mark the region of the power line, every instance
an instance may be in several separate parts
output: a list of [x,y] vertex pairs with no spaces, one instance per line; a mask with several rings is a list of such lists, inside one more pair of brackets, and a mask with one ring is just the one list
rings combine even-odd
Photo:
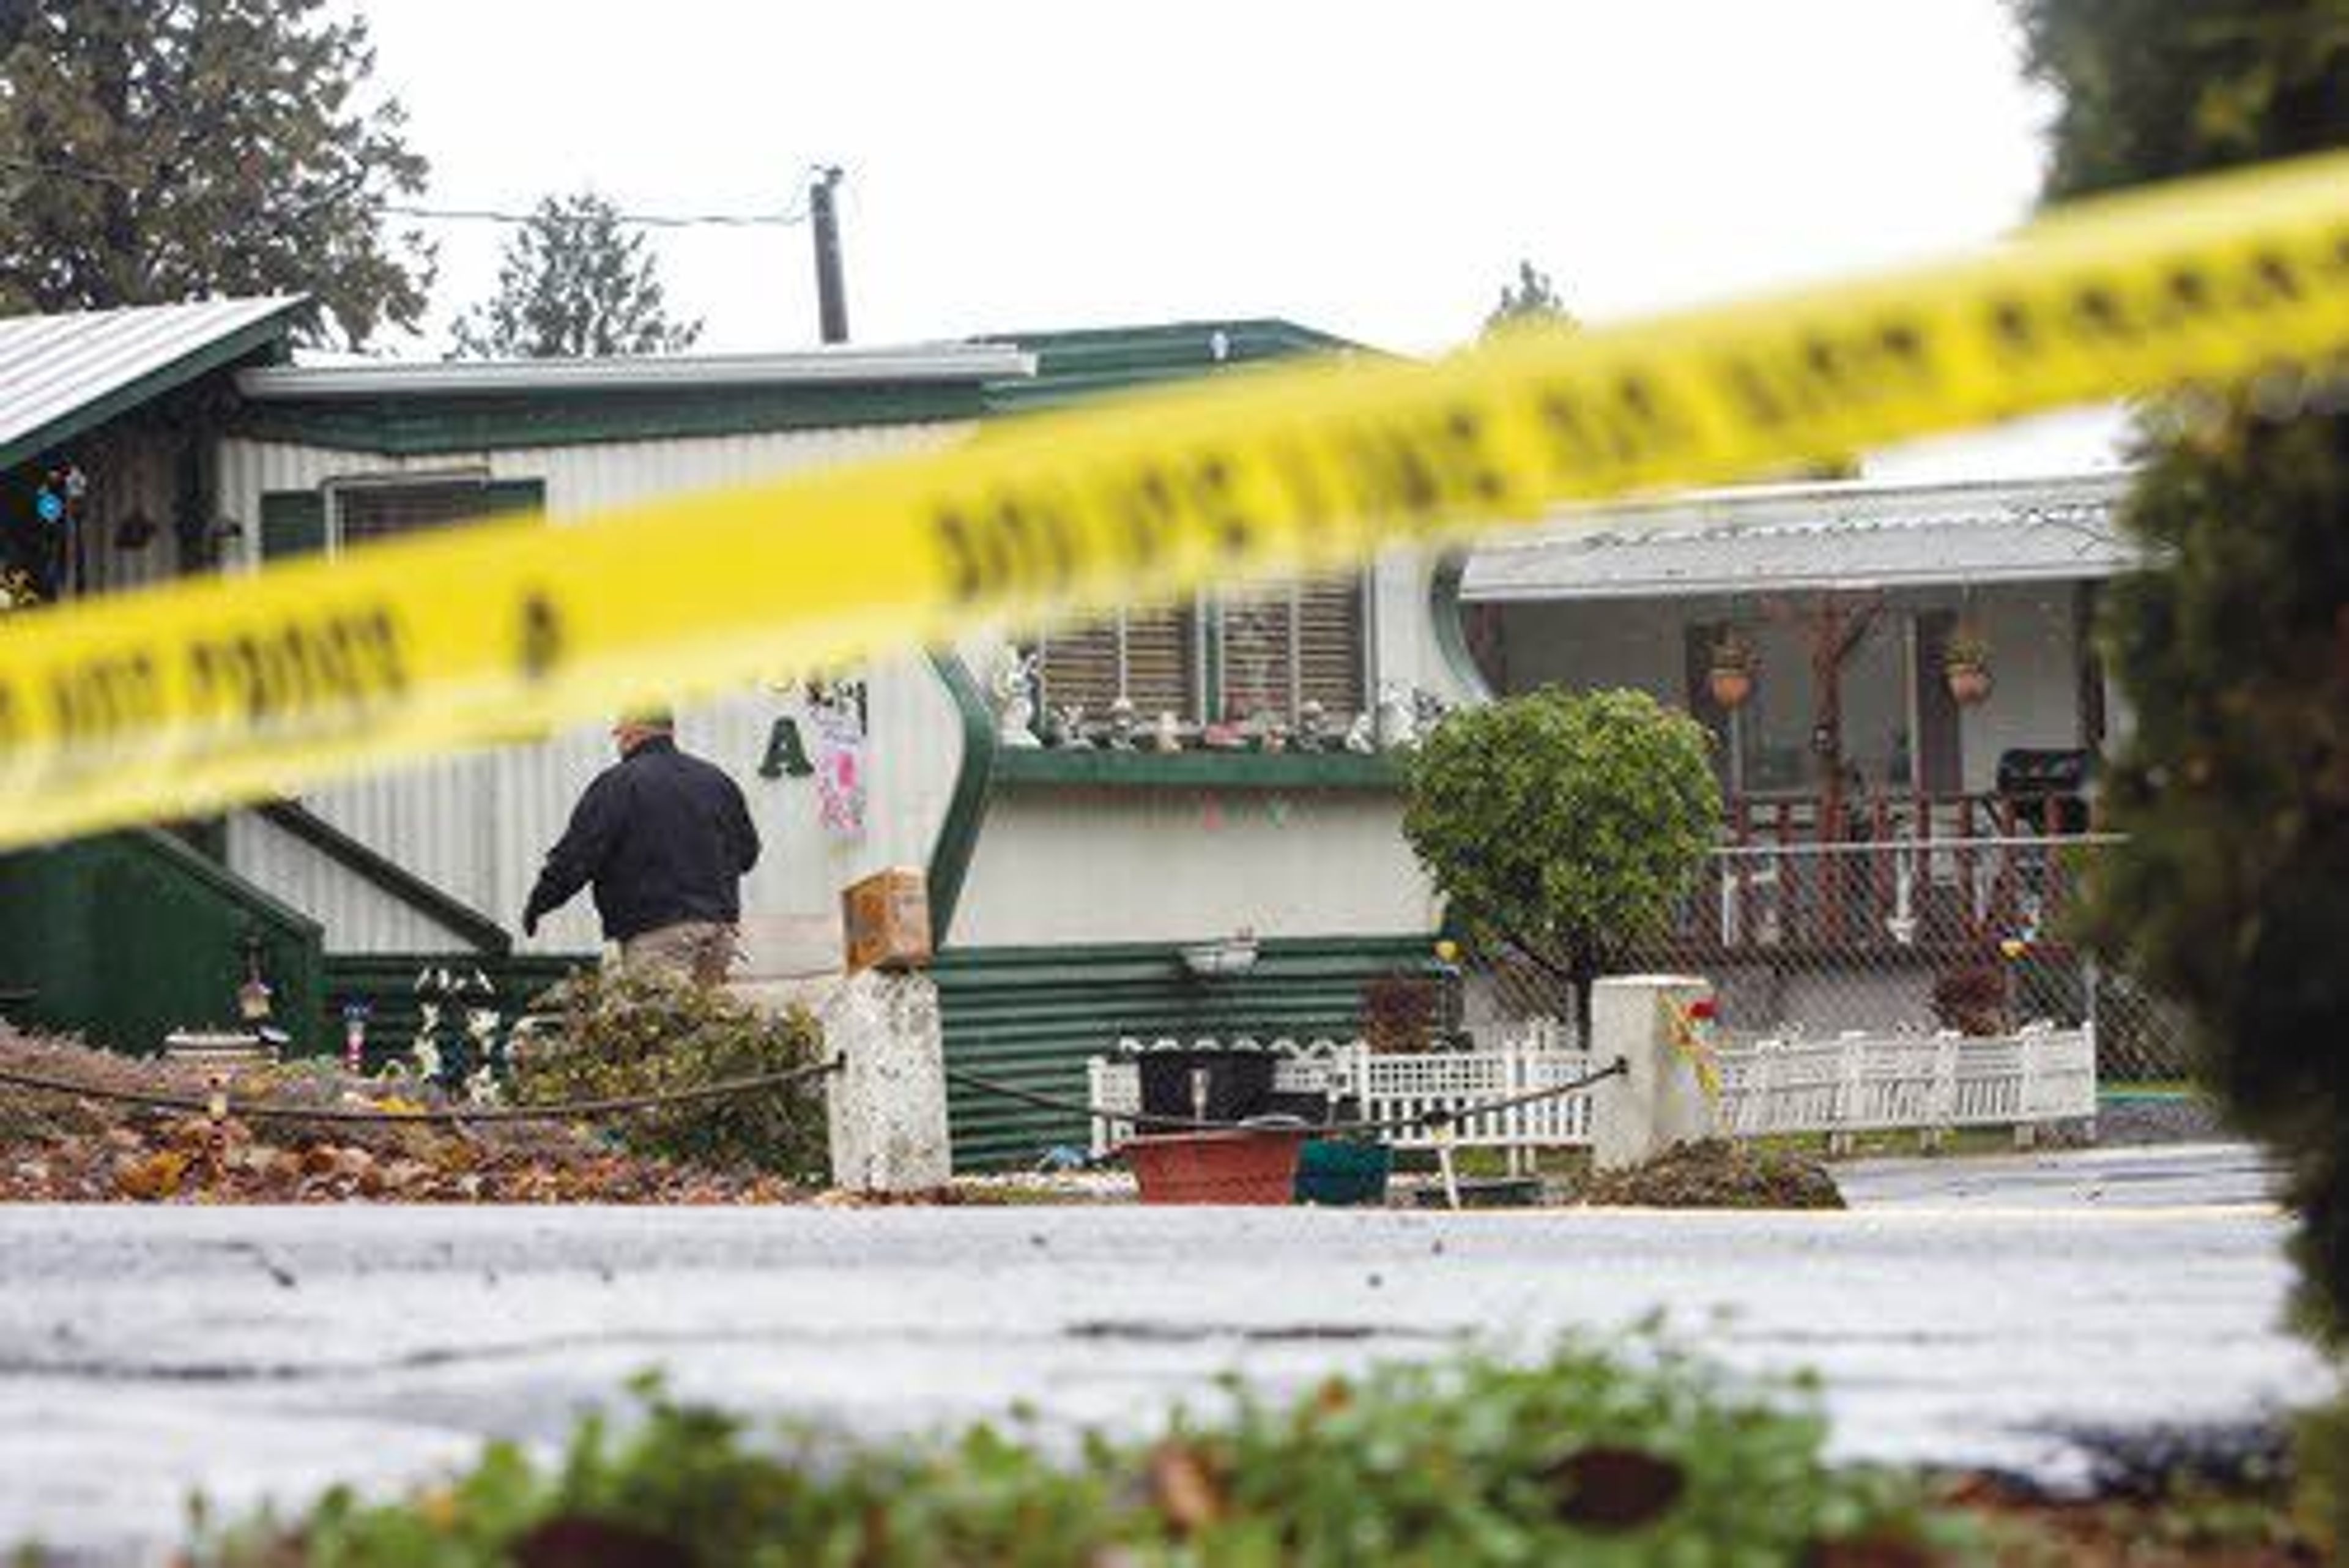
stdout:
[[[809,215],[803,202],[781,212],[733,213],[655,213],[619,212],[610,214],[615,222],[632,226],[663,229],[781,227],[805,223]],[[413,203],[376,202],[368,204],[384,214],[431,222],[482,222],[509,225],[592,221],[567,213],[523,212],[509,209],[442,207]],[[149,188],[128,177],[95,169],[0,153],[0,166],[48,178],[70,179],[138,193]]]

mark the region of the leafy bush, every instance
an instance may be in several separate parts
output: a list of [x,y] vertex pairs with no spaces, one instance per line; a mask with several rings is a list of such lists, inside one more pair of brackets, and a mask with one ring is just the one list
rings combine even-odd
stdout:
[[[2322,397],[2296,410],[2272,389],[2203,396],[2144,454],[2125,519],[2156,566],[2116,582],[2099,628],[2104,652],[2127,690],[2135,726],[2104,796],[2111,826],[2130,836],[2094,887],[2089,937],[2106,956],[2186,1010],[2207,1081],[2235,1124],[2264,1139],[2287,1168],[2308,1305],[2349,1345],[2349,969],[2339,959],[2349,932],[2349,411]],[[2217,0],[2193,7],[2190,26],[2168,0],[2024,0],[2018,5],[2033,73],[2061,92],[2051,187],[2068,195],[2349,146],[2349,40],[2340,4]]]
[[[820,1029],[802,1009],[779,1014],[760,1011],[720,989],[698,987],[663,976],[634,976],[592,970],[574,975],[547,995],[561,1015],[560,1033],[536,1036],[518,1050],[513,1085],[515,1099],[525,1106],[647,1096],[788,1071],[817,1062],[822,1047]],[[750,1167],[794,1178],[823,1178],[828,1152],[823,1082],[811,1081],[634,1113],[613,1122],[628,1147],[639,1152],[717,1168]]]
[[1609,691],[1578,695],[1554,688],[1451,715],[1434,730],[1411,764],[1403,829],[1415,853],[1450,903],[1452,916],[1480,950],[1521,954],[1573,986],[1578,1027],[1588,1039],[1588,987],[1608,963],[1663,933],[1714,843],[1723,807],[1709,758],[1709,736],[1698,722],[1638,691]]
[[1961,1535],[1908,1479],[1826,1462],[1815,1393],[1803,1383],[1745,1381],[1646,1337],[1612,1355],[1572,1340],[1530,1367],[1475,1355],[1444,1365],[1384,1367],[1358,1381],[1332,1379],[1294,1402],[1264,1402],[1233,1388],[1230,1414],[1205,1424],[1177,1415],[1155,1439],[1122,1443],[1092,1435],[1064,1460],[981,1424],[955,1438],[840,1450],[808,1432],[765,1442],[735,1418],[639,1387],[645,1416],[626,1437],[591,1418],[550,1474],[510,1445],[492,1445],[468,1476],[406,1501],[373,1505],[338,1489],[289,1529],[260,1521],[202,1545],[194,1561],[207,1568],[480,1568],[515,1563],[926,1565],[1070,1564],[1651,1563],[1764,1565],[1824,1561],[1921,1562]]

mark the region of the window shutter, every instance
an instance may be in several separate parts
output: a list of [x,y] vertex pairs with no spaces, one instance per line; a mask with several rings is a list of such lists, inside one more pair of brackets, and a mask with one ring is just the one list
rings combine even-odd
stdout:
[[1079,704],[1091,715],[1099,718],[1117,693],[1119,628],[1115,618],[1057,631],[1042,639],[1040,671],[1040,701],[1046,709],[1058,710]]
[[1222,604],[1221,634],[1223,684],[1222,711],[1226,719],[1244,722],[1267,711],[1288,719],[1296,706],[1293,691],[1296,606],[1293,589],[1286,585],[1265,590],[1226,596]]
[[1193,669],[1194,614],[1188,607],[1129,609],[1110,618],[1054,633],[1041,639],[1042,702],[1054,709],[1081,704],[1089,717],[1101,718],[1122,692],[1131,701],[1137,714],[1146,718],[1169,711],[1186,717],[1195,714]]
[[274,561],[323,551],[326,541],[326,497],[318,491],[274,491],[263,493],[260,504],[260,545],[264,561]]
[[1195,717],[1198,708],[1195,680],[1195,613],[1188,605],[1128,610],[1124,615],[1125,691],[1138,714],[1147,718],[1170,711],[1185,718]]
[[1362,578],[1350,575],[1288,585],[1226,598],[1223,614],[1224,713],[1241,722],[1267,710],[1292,723],[1303,701],[1318,701],[1330,723],[1345,724],[1366,706]]
[[483,487],[481,515],[486,516],[544,511],[544,482],[535,479],[492,482]]
[[1366,707],[1363,601],[1364,578],[1352,575],[1302,583],[1298,590],[1299,699],[1319,702],[1330,722],[1343,725]]

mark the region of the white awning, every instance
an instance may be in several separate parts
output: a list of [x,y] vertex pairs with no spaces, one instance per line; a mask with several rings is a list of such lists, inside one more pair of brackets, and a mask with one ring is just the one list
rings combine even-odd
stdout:
[[1486,603],[1730,594],[1796,589],[1868,588],[2101,579],[2142,565],[2145,553],[2118,526],[2115,511],[2130,476],[2116,472],[2056,479],[1897,486],[1863,483],[1723,490],[1560,514],[1535,532],[1479,545],[1469,557],[1461,588],[1464,600]]

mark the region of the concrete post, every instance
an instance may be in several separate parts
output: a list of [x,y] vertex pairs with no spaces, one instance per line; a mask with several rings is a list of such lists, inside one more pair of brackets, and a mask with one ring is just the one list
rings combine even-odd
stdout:
[[951,1169],[941,1022],[936,986],[926,974],[865,971],[845,977],[819,1009],[826,1051],[843,1057],[843,1068],[831,1079],[828,1099],[831,1160],[833,1182],[843,1189],[878,1193],[929,1190],[947,1183]]
[[1591,998],[1592,1054],[1600,1065],[1619,1057],[1627,1063],[1626,1074],[1598,1085],[1594,1096],[1593,1150],[1595,1168],[1604,1170],[1639,1164],[1679,1143],[1707,1138],[1716,1132],[1715,1109],[1693,1060],[1674,1044],[1667,1008],[1682,1009],[1712,993],[1709,982],[1692,976],[1606,976],[1596,982]]

